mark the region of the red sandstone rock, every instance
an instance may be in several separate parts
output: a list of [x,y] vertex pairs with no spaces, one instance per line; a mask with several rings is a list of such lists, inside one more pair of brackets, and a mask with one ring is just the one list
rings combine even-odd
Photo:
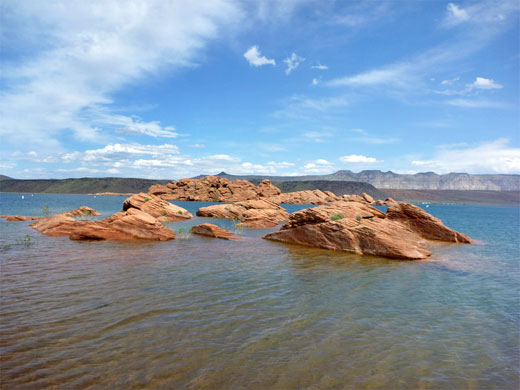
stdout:
[[362,196],[365,201],[371,204],[375,202],[374,201],[373,197],[366,193],[363,193]]
[[235,240],[237,239],[232,233],[213,224],[207,223],[202,224],[191,227],[191,233],[211,237],[224,239],[229,240]]
[[200,208],[197,212],[197,216],[229,219],[240,220],[239,226],[254,228],[264,228],[273,227],[288,220],[289,216],[288,212],[282,207],[275,203],[265,199],[251,200],[238,202],[231,204],[216,205]]
[[166,186],[156,185],[150,187],[149,192],[166,200],[199,201],[232,202],[255,199],[277,195],[281,192],[279,189],[271,184],[270,180],[264,180],[257,186],[245,180],[236,180],[232,181],[224,178],[213,176],[207,176],[200,179],[184,179],[170,183]]
[[401,259],[424,259],[432,254],[423,248],[429,244],[426,239],[438,239],[454,242],[471,242],[470,238],[446,227],[437,219],[422,211],[415,210],[413,206],[397,207],[386,215],[363,202],[336,202],[332,204],[299,211],[291,214],[289,222],[281,227],[280,231],[267,234],[263,238],[271,240],[329,249]]
[[46,217],[25,216],[14,216],[2,215],[1,218],[5,220],[7,222],[12,222],[27,221],[38,220]]
[[61,214],[71,217],[77,217],[100,216],[101,214],[97,211],[93,209],[86,206],[80,206],[82,207],[62,213]]
[[404,224],[424,238],[432,240],[436,240],[460,243],[473,243],[474,241],[466,235],[458,232],[445,226],[440,219],[434,217],[419,207],[408,203],[401,203],[391,207],[387,211],[387,217],[391,220],[399,221]]
[[270,201],[280,204],[282,203],[287,204],[325,204],[340,200],[340,197],[338,197],[333,193],[329,191],[313,190],[306,190],[304,191],[299,191],[287,193],[283,193],[279,195],[275,196],[269,198]]
[[341,198],[342,201],[352,202],[356,202],[367,203],[367,202],[365,198],[355,194],[346,194],[348,195],[343,195]]
[[191,219],[193,215],[183,208],[172,204],[152,194],[139,193],[125,200],[123,206],[123,211],[126,211],[132,208],[140,210],[163,222]]
[[389,197],[385,199],[387,200],[377,200],[375,203],[375,205],[380,206],[392,206],[399,205],[399,202],[396,201],[390,197]]
[[[86,206],[81,206],[79,208],[61,213],[58,215],[63,215],[71,217],[81,217],[98,216],[102,214],[93,209]],[[19,221],[30,221],[35,220],[46,219],[50,217],[23,216],[11,216],[4,215],[0,216],[8,222]]]
[[51,236],[68,236],[74,240],[130,240],[137,239],[165,241],[175,239],[175,233],[171,230],[164,226],[155,218],[144,212],[134,208],[131,208],[125,212],[119,212],[111,216],[100,221],[91,222],[87,221],[79,221],[67,216],[59,214],[36,222],[30,226],[43,234]]

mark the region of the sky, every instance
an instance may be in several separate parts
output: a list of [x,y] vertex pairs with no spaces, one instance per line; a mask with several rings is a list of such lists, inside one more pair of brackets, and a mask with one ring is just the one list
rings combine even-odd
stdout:
[[231,174],[286,175],[324,174],[346,169],[356,172],[369,169],[407,173],[434,171],[440,174],[452,172],[520,174],[520,21],[518,1],[396,1],[228,0],[174,1],[152,0],[126,1],[33,1],[3,0],[0,8],[0,173],[16,178],[124,177],[175,179],[224,171]]

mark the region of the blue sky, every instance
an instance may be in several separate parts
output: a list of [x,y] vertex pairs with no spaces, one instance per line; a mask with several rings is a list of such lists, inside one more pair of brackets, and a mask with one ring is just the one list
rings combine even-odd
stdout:
[[172,179],[214,173],[289,175],[330,173],[340,169],[378,169],[404,173],[426,172],[520,173],[519,55],[519,6],[517,1],[289,1],[120,1],[108,0],[83,2],[6,0],[1,5],[0,173],[19,178],[48,178],[117,176]]

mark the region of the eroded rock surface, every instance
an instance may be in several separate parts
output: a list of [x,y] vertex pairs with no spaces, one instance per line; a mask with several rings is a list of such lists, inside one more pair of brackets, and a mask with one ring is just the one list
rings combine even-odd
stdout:
[[232,180],[214,176],[207,176],[200,179],[191,179],[187,178],[174,182],[169,183],[165,186],[157,184],[150,187],[149,192],[166,200],[197,201],[224,202],[232,202],[263,198],[269,197],[280,194],[281,191],[268,180],[264,180],[257,186],[246,180]]
[[333,193],[329,191],[313,190],[306,190],[302,191],[298,191],[286,193],[282,193],[276,196],[270,197],[269,200],[276,203],[281,204],[281,203],[288,204],[310,204],[314,205],[327,204],[342,199]]
[[336,250],[341,250],[361,254],[367,254],[391,258],[412,260],[426,258],[432,254],[426,248],[429,243],[426,239],[439,239],[452,242],[472,242],[461,240],[464,236],[446,227],[437,219],[424,212],[420,212],[407,206],[391,211],[388,215],[370,206],[366,202],[342,201],[309,209],[301,210],[291,214],[289,222],[282,226],[280,231],[267,234],[262,238],[283,242]]
[[27,221],[38,220],[46,217],[27,216],[16,216],[2,215],[1,218],[5,220],[7,222],[14,222]]
[[199,235],[229,240],[235,240],[238,238],[234,234],[213,224],[207,223],[202,224],[191,227],[191,233]]
[[[98,211],[86,206],[82,206],[78,208],[58,214],[71,217],[84,217],[86,218],[92,216],[97,216],[102,215]],[[36,216],[12,216],[2,215],[1,217],[7,222],[30,221],[44,219],[50,218],[43,216],[44,217]]]
[[166,222],[184,220],[192,218],[193,215],[183,208],[172,204],[152,194],[139,193],[132,196],[124,201],[123,210],[124,211],[134,208],[142,211],[161,221]]
[[427,239],[459,243],[473,243],[474,241],[466,235],[449,228],[443,224],[441,220],[433,216],[417,206],[407,203],[401,203],[390,207],[387,211],[387,218],[391,220],[399,221],[421,236]]
[[68,236],[73,240],[130,240],[137,239],[165,241],[175,239],[175,233],[171,230],[160,223],[157,219],[146,213],[135,208],[131,208],[126,211],[116,213],[109,217],[99,221],[79,221],[71,217],[61,214],[46,218],[31,224],[31,227],[45,235],[54,236]]
[[287,211],[276,203],[265,199],[252,200],[237,202],[230,204],[215,205],[201,208],[197,211],[197,216],[219,218],[239,220],[238,226],[253,228],[264,228],[273,227],[289,219],[289,215]]

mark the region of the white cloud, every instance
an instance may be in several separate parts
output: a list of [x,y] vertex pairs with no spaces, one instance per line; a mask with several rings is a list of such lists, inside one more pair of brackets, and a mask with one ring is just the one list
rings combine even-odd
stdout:
[[311,66],[312,69],[325,70],[329,69],[328,68],[328,66],[324,65],[318,63],[318,65]]
[[264,56],[261,56],[261,54],[259,50],[258,51],[258,46],[253,46],[247,50],[243,55],[249,63],[251,65],[256,67],[270,64],[271,65],[276,65],[275,60],[273,59],[269,59]]
[[520,173],[520,148],[516,147],[510,147],[507,139],[500,138],[494,141],[488,142],[475,147],[464,147],[445,149],[439,150],[432,159],[426,160],[418,160],[412,161],[412,165],[419,166],[423,169],[433,170],[438,173],[463,172],[476,174],[483,173],[494,173],[511,174]]
[[134,158],[138,156],[147,155],[155,156],[177,154],[180,152],[176,145],[167,144],[159,145],[145,145],[134,143],[132,144],[109,144],[104,147],[99,149],[87,150],[83,152],[72,152],[61,155],[61,160],[66,163],[77,161],[88,163],[95,163],[112,162]]
[[460,80],[460,77],[456,77],[452,79],[442,80],[441,83],[443,85],[451,85],[457,81]]
[[459,98],[461,99],[454,99],[444,102],[449,105],[466,108],[509,108],[513,106],[507,103],[488,100],[478,99],[465,99]]
[[305,61],[305,58],[301,57],[300,57],[293,52],[291,56],[283,60],[283,62],[287,64],[287,68],[285,72],[287,76],[288,75],[295,69],[299,66],[301,62]]
[[493,80],[480,77],[476,77],[475,81],[473,83],[466,85],[471,89],[499,89],[504,87]]
[[[107,130],[116,130],[115,125],[122,125],[121,130],[130,133],[172,138],[176,135],[170,126],[162,127],[157,121],[144,122],[129,116],[111,116],[109,107],[114,93],[127,84],[155,72],[194,65],[207,42],[218,37],[223,29],[241,21],[241,11],[229,1],[219,0],[208,2],[165,2],[158,0],[147,0],[124,4],[115,0],[94,0],[71,4],[65,1],[31,2],[7,1],[4,5],[4,31],[16,31],[16,40],[6,33],[0,35],[2,48],[19,53],[24,62],[2,61],[3,92],[0,107],[0,134],[5,144],[18,145],[30,145],[56,151],[62,148],[58,137],[74,135],[77,139],[99,142],[106,141]],[[34,44],[34,37],[39,37],[38,45]]]
[[206,146],[203,144],[191,144],[193,145],[189,145],[189,147],[196,148],[203,148]]
[[332,163],[324,159],[319,159],[315,161],[317,163],[315,164],[324,165],[331,165]]
[[313,77],[312,82],[313,85],[317,85],[319,82],[319,80],[315,78],[314,79]]
[[352,129],[349,131],[365,135],[368,135],[368,132],[366,130],[358,128],[354,128],[356,129]]
[[304,138],[312,140],[313,142],[322,143],[326,142],[328,138],[332,137],[332,134],[328,132],[320,131],[310,131],[302,134]]
[[285,162],[281,162],[277,163],[272,161],[270,162],[268,162],[267,165],[270,166],[277,168],[283,168],[281,169],[288,168],[294,166],[294,164],[293,163]]
[[372,163],[383,162],[375,159],[377,158],[362,156],[364,155],[346,155],[348,156],[343,156],[339,158],[340,161],[344,163]]
[[382,85],[405,86],[410,82],[412,78],[410,66],[405,64],[396,64],[380,69],[375,69],[352,76],[343,77],[334,79],[326,83],[329,86],[335,87],[342,86],[375,86]]
[[451,3],[450,2],[447,6],[447,14],[445,22],[448,25],[455,25],[463,22],[468,20],[469,18],[468,12],[455,4]]

